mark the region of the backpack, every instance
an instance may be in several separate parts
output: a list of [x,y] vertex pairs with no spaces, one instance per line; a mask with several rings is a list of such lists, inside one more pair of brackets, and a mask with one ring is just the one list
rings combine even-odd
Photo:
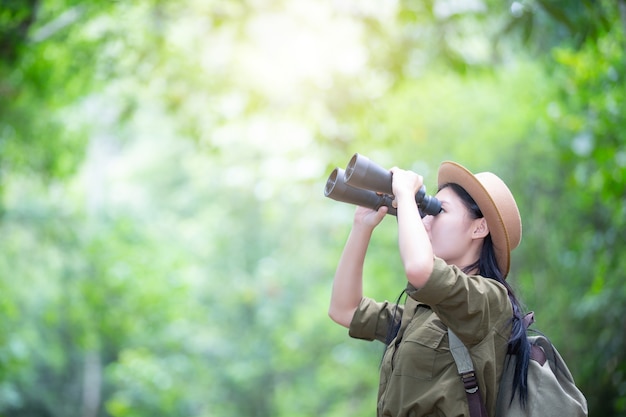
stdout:
[[[496,409],[496,417],[586,417],[588,413],[586,398],[576,386],[572,376],[565,362],[555,347],[546,336],[540,334],[527,337],[531,345],[531,360],[529,361],[527,382],[528,394],[526,406],[523,410],[520,404],[517,392],[511,402],[512,384],[516,359],[515,355],[506,354],[505,365],[499,387]],[[472,360],[467,349],[454,333],[448,329],[450,348],[465,388],[470,410],[470,417],[486,417],[487,415],[474,372]],[[524,319],[526,330],[534,321],[534,315],[531,311]]]

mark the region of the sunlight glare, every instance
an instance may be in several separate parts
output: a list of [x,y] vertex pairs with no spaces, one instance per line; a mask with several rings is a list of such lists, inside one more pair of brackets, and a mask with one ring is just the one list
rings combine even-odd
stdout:
[[242,78],[249,81],[252,87],[261,91],[269,96],[281,99],[297,93],[304,83],[311,83],[320,89],[330,86],[332,74],[337,73],[348,75],[355,74],[364,69],[367,63],[367,53],[362,43],[362,28],[354,20],[334,15],[331,9],[323,3],[298,1],[289,4],[288,9],[280,12],[264,12],[253,18],[247,29],[247,42],[240,54],[238,69],[242,71]]

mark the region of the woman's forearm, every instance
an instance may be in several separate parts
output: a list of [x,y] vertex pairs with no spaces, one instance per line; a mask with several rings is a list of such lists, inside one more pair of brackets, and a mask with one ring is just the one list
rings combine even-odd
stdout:
[[351,231],[343,251],[335,273],[332,289],[331,300],[329,310],[329,315],[332,320],[345,327],[349,328],[352,318],[362,299],[363,295],[362,285],[363,275],[363,266],[367,250],[373,230],[367,227],[359,227],[355,226]]
[[411,195],[407,198],[398,198],[398,242],[400,255],[404,268],[407,279],[415,288],[420,288],[425,285],[432,272],[434,263],[432,247],[415,203],[413,195]]
[[397,210],[398,224],[398,240],[399,250],[407,279],[414,287],[421,288],[426,284],[432,272],[434,264],[432,245],[422,221],[415,199],[415,194],[423,185],[423,179],[419,174],[394,167],[392,171],[393,175],[393,188]]

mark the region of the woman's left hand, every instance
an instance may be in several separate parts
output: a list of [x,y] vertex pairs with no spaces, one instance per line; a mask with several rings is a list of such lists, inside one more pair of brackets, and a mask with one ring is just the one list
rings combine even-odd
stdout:
[[413,199],[423,184],[423,177],[415,172],[394,167],[390,170],[392,174],[392,190],[395,197],[393,206],[397,208],[397,200],[406,196],[407,196]]

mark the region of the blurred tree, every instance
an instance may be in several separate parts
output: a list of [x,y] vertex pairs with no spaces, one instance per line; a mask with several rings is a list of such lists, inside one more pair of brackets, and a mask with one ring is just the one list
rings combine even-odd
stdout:
[[[620,228],[624,218],[623,91],[624,68],[623,1],[582,1],[574,5],[560,1],[488,2],[406,1],[398,3],[278,1],[191,1],[89,2],[54,0],[43,2],[8,2],[0,15],[0,161],[3,209],[0,272],[2,331],[0,338],[0,415],[80,416],[365,415],[375,407],[380,346],[353,341],[326,317],[330,278],[349,227],[353,208],[323,199],[322,190],[326,174],[358,150],[385,166],[403,165],[425,173],[431,191],[438,161],[456,158],[476,170],[494,169],[513,183],[525,216],[525,237],[512,276],[542,321],[537,326],[550,334],[572,364],[594,410],[610,416],[624,412],[623,302]],[[368,260],[367,294],[395,300],[403,281],[396,251],[393,218],[381,227]]]
[[[618,236],[624,225],[626,166],[624,151],[626,137],[623,133],[624,115],[617,104],[625,99],[626,58],[625,51],[626,2],[579,2],[573,7],[559,7],[558,2],[540,1],[530,8],[525,4],[522,14],[533,22],[527,40],[531,50],[543,49],[546,69],[553,76],[552,99],[545,107],[545,116],[538,126],[537,135],[550,141],[535,147],[531,159],[512,158],[506,162],[525,174],[520,180],[527,216],[520,283],[529,295],[529,304],[541,312],[539,326],[559,341],[563,352],[570,361],[578,381],[586,394],[593,414],[620,415],[626,412],[624,371],[625,321],[622,314],[626,301],[622,286],[624,266],[621,254],[626,248]],[[536,48],[540,42],[547,42],[549,48]],[[550,288],[567,288],[567,291],[555,291]]]
[[[0,178],[0,187],[4,187],[6,178],[13,173],[35,174],[45,179],[66,177],[74,173],[83,156],[86,140],[81,130],[68,125],[66,116],[61,110],[98,88],[97,62],[92,55],[102,44],[98,39],[88,40],[82,33],[85,23],[115,6],[113,2],[87,2],[57,0],[45,1],[10,1],[4,2],[0,18],[0,121],[0,167],[2,174]],[[75,152],[64,152],[68,148]]]

